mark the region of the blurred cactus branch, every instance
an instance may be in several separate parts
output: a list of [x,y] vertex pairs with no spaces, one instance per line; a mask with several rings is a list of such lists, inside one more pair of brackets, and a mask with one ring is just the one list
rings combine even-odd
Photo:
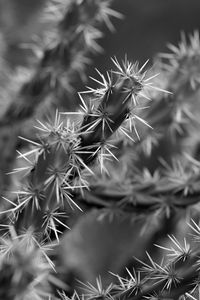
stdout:
[[[173,45],[169,45],[170,53],[159,54],[155,62],[158,65],[157,72],[162,74],[163,78],[163,82],[161,82],[161,88],[169,91],[172,93],[163,95],[159,93],[159,88],[157,95],[152,96],[153,101],[148,110],[142,111],[142,117],[155,129],[153,130],[147,127],[140,131],[140,139],[136,141],[137,160],[136,165],[141,169],[142,165],[148,167],[152,174],[158,168],[162,167],[158,160],[160,152],[162,158],[171,165],[173,156],[181,155],[189,150],[185,148],[185,141],[192,141],[191,150],[198,141],[198,134],[196,128],[199,128],[199,119],[198,115],[199,103],[198,99],[200,90],[199,79],[199,63],[200,59],[199,52],[200,44],[198,31],[191,35],[190,34],[188,42],[184,34],[181,41],[177,47]],[[155,77],[155,82],[158,78],[159,83],[159,77]],[[165,146],[169,149],[166,153]],[[156,160],[155,156],[157,156],[157,162],[152,163]],[[125,147],[127,142],[125,141]]]
[[122,299],[129,300],[138,300],[144,297],[148,299],[153,299],[150,297],[159,297],[159,299],[178,299],[182,295],[194,289],[196,286],[199,278],[197,253],[193,253],[186,259],[182,261],[180,260],[171,262],[165,266],[161,266],[153,262],[152,270],[146,271],[150,273],[144,277],[138,284],[138,286],[133,284],[133,286],[125,291],[113,296],[113,299],[118,300]]
[[[147,262],[142,262],[136,258],[140,265],[138,269],[133,268],[132,270],[126,268],[126,277],[123,277],[117,274],[111,273],[118,281],[106,287],[102,286],[100,279],[97,279],[97,287],[90,284],[83,284],[83,289],[88,297],[91,297],[101,299],[127,300],[152,299],[177,299],[181,296],[185,299],[189,298],[196,299],[194,295],[198,294],[199,282],[199,251],[198,246],[200,229],[198,224],[193,221],[189,225],[192,230],[193,241],[190,244],[185,237],[183,242],[179,242],[175,236],[168,236],[170,243],[170,247],[159,245],[155,245],[165,252],[161,262],[154,261],[148,252],[146,252],[148,260]],[[78,297],[76,299],[84,300],[83,296]],[[74,299],[74,297],[68,299]]]
[[[56,32],[48,37],[48,32],[46,33],[47,45],[38,45],[38,47],[44,48],[44,52],[36,70],[31,79],[22,86],[16,101],[12,102],[3,116],[0,121],[0,126],[5,126],[22,122],[33,115],[39,105],[46,100],[48,96],[53,94],[56,99],[62,97],[67,99],[74,89],[73,82],[77,82],[77,77],[85,79],[85,67],[90,61],[89,54],[99,52],[100,48],[96,40],[103,36],[99,28],[104,22],[111,28],[111,23],[109,19],[112,16],[119,18],[121,15],[110,8],[111,1],[107,0],[101,2],[88,0],[84,1],[71,0],[67,5],[64,1],[50,1],[47,5],[51,13],[59,8],[59,13],[63,15],[62,20],[59,19]],[[55,18],[54,13],[52,17],[48,10],[44,12],[44,17],[50,22],[49,18]]]
[[101,183],[91,186],[89,191],[85,190],[82,199],[92,206],[93,204],[111,211],[115,208],[121,209],[122,211],[140,213],[138,212],[145,213],[160,211],[160,213],[165,212],[168,217],[171,210],[181,209],[185,209],[198,203],[199,203],[199,193],[200,195],[199,184],[200,180],[199,173],[199,161],[194,160],[193,158],[186,154],[184,159],[187,163],[184,168],[184,165],[183,159],[179,161],[174,161],[172,167],[168,167],[168,169],[164,169],[164,174],[159,176],[158,174],[154,177],[148,173],[144,173],[134,168],[134,174],[133,181],[126,184],[126,181],[121,184],[117,181],[113,183],[108,178],[101,187]]

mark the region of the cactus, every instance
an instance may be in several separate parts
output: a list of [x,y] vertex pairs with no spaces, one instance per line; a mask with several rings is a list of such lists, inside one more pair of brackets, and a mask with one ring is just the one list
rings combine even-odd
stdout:
[[[188,38],[183,35],[179,46],[169,45],[171,53],[159,54],[155,59],[155,66],[150,69],[148,60],[142,66],[137,62],[133,63],[127,57],[122,61],[112,57],[113,67],[104,74],[97,70],[97,78],[92,78],[94,85],[83,92],[76,91],[77,82],[85,80],[87,64],[92,53],[102,50],[95,40],[102,36],[99,26],[104,23],[112,30],[109,16],[122,17],[110,7],[110,1],[71,0],[67,3],[60,0],[47,1],[42,16],[49,27],[31,47],[37,50],[37,63],[29,66],[30,79],[26,82],[23,76],[23,83],[10,92],[5,81],[3,87],[12,98],[16,91],[16,101],[11,100],[0,121],[0,125],[3,131],[12,123],[17,129],[14,135],[19,134],[19,143],[13,142],[18,154],[18,158],[13,169],[10,173],[11,179],[10,190],[2,194],[0,215],[1,223],[0,252],[0,295],[2,299],[12,300],[67,300],[99,299],[106,300],[169,299],[199,299],[199,253],[198,244],[200,239],[199,214],[199,183],[200,173],[199,150],[199,75],[200,41],[198,31]],[[112,279],[106,282],[101,274],[95,274],[93,282],[82,281],[87,271],[79,269],[79,258],[73,252],[76,262],[76,270],[65,270],[66,263],[62,261],[67,251],[58,256],[65,241],[70,241],[70,231],[72,240],[77,229],[95,215],[95,222],[112,222],[126,218],[134,225],[138,245],[143,245],[144,249],[139,249],[141,256],[130,261],[115,263],[117,271],[106,269]],[[57,106],[53,119],[41,112],[30,137],[23,129],[23,124],[34,123],[31,119],[49,98],[55,98],[55,105],[47,104],[50,110]],[[73,94],[74,90],[78,93],[80,105],[73,105],[74,110],[66,108],[63,99]],[[9,82],[13,81],[9,67],[1,62],[8,74]],[[113,243],[110,260],[114,259],[114,250],[118,251]],[[80,271],[78,280],[74,284],[76,271]],[[177,226],[184,228],[183,236],[175,237],[182,232]],[[68,280],[66,274],[71,272],[72,280]],[[98,242],[103,243],[104,239],[99,235]],[[99,262],[103,266],[104,262],[100,255]],[[89,253],[84,253],[86,259]]]
[[[59,107],[76,107],[76,100],[74,96],[74,86],[85,80],[85,73],[87,65],[91,63],[91,54],[94,54],[101,50],[98,45],[97,40],[102,37],[101,26],[104,22],[112,29],[112,24],[109,18],[112,17],[121,18],[121,14],[116,12],[110,8],[110,1],[104,1],[100,3],[97,1],[85,1],[81,2],[72,0],[67,3],[59,0],[60,1],[47,1],[40,18],[45,28],[37,37],[33,36],[32,40],[18,47],[31,49],[33,58],[24,68],[18,67],[13,71],[9,64],[2,60],[2,68],[5,69],[2,82],[2,96],[3,112],[0,121],[0,125],[2,132],[12,131],[12,140],[16,139],[24,130],[24,123],[32,118],[37,117],[42,118],[47,110],[51,110],[55,103]],[[10,155],[14,158],[13,152],[17,149],[21,147],[22,141],[8,144]],[[12,163],[7,164],[3,163],[2,169],[4,173],[8,172],[12,167]],[[5,49],[1,50],[3,57],[6,50],[6,40],[2,34],[2,45],[5,45]],[[2,175],[2,180],[6,182],[6,178]],[[30,135],[30,130],[23,134]],[[8,102],[8,105],[3,104]]]

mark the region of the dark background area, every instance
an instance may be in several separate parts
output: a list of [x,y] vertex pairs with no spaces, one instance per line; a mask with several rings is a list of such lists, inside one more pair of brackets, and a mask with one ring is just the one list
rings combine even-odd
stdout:
[[[113,8],[124,15],[124,20],[112,19],[115,28],[115,32],[111,32],[105,27],[101,29],[104,31],[104,37],[100,42],[104,52],[95,56],[93,65],[88,68],[88,75],[94,75],[94,66],[102,72],[111,68],[112,65],[110,57],[116,56],[119,60],[124,58],[125,54],[132,60],[138,60],[140,64],[144,63],[147,59],[151,59],[159,52],[168,51],[166,46],[168,42],[176,44],[180,41],[180,32],[191,33],[195,30],[200,28],[200,0],[113,0]],[[20,43],[25,43],[30,40],[32,34],[40,34],[45,27],[40,18],[45,4],[48,0],[0,0],[0,32],[3,36],[6,48],[4,44],[4,57],[13,67],[17,65],[23,65],[27,63],[27,55],[30,56],[24,49],[20,47]],[[79,84],[77,84],[78,89],[79,91]]]
[[[105,51],[95,59],[94,65],[101,69],[104,69],[111,65],[110,57],[115,55],[119,58],[123,58],[126,53],[129,58],[143,62],[147,59],[152,57],[158,52],[166,50],[166,42],[177,43],[180,39],[180,34],[181,30],[187,33],[191,33],[196,29],[200,28],[200,0],[113,0],[113,8],[124,15],[124,19],[120,20],[112,19],[116,29],[115,34],[104,28],[105,35],[101,43]],[[25,42],[30,39],[31,34],[39,33],[42,29],[39,18],[45,4],[48,0],[0,0],[0,30],[3,34],[5,39],[9,46],[6,52],[6,57],[11,60],[15,61],[8,52],[11,51],[13,56],[16,56],[20,64],[23,60],[18,49],[13,46],[21,42]]]
[[175,44],[180,40],[180,32],[193,33],[194,30],[200,28],[200,0],[115,0],[113,7],[124,15],[124,19],[120,21],[118,20],[114,20],[116,31],[114,34],[107,31],[101,44],[105,51],[103,55],[99,56],[95,63],[100,69],[105,69],[105,66],[111,65],[110,58],[116,55],[119,59],[124,57],[126,53],[130,59],[137,60],[142,63],[148,59],[154,57],[156,53],[168,50],[165,45],[169,42]]

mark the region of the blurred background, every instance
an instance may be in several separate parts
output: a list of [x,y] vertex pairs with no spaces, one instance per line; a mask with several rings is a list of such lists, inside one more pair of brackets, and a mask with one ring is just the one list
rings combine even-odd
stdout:
[[[116,0],[114,3],[114,8],[124,15],[124,20],[115,22],[116,32],[114,35],[107,32],[103,41],[103,46],[106,50],[106,57],[115,55],[118,57],[123,57],[125,53],[134,60],[138,60],[142,63],[159,52],[166,51],[166,43],[170,42],[176,44],[180,39],[180,32],[183,31],[187,33],[191,33],[196,29],[200,29],[200,20],[199,16],[200,10],[200,1],[196,0],[126,0]],[[99,60],[99,66],[103,63],[104,60],[102,56]]]
[[[124,19],[120,21],[118,20],[113,20],[116,31],[111,33],[106,28],[104,29],[105,35],[100,44],[105,51],[95,59],[94,66],[103,70],[107,68],[110,64],[110,57],[115,55],[119,58],[124,57],[125,53],[132,59],[138,60],[142,63],[147,59],[152,57],[157,53],[161,51],[166,51],[166,42],[175,43],[180,40],[180,33],[182,30],[187,33],[192,32],[200,27],[200,0],[115,0],[112,7],[124,15]],[[20,48],[20,43],[28,41],[32,34],[39,34],[45,29],[44,20],[41,23],[40,16],[45,4],[46,0],[0,0],[0,27],[6,43],[6,50],[4,53],[5,58],[13,65],[20,64],[24,64],[26,60],[25,50]]]

